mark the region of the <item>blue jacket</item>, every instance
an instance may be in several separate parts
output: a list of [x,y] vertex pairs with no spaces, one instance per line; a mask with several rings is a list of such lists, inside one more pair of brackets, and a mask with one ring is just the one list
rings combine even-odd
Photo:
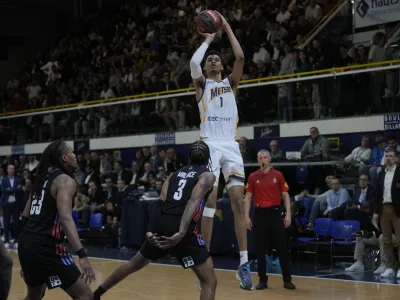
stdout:
[[2,192],[0,200],[0,205],[3,207],[7,205],[8,203],[9,196],[13,194],[16,199],[16,202],[19,203],[24,200],[23,199],[23,193],[22,186],[23,188],[22,182],[19,178],[15,177],[14,178],[14,183],[12,188],[11,186],[10,179],[8,176],[4,176],[1,182],[1,192]]

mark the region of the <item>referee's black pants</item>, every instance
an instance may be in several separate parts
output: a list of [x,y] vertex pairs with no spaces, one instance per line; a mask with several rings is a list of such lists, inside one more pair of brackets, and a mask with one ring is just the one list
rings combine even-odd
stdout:
[[268,278],[266,274],[266,252],[274,248],[279,258],[284,282],[291,282],[290,264],[286,233],[281,215],[281,210],[279,206],[275,206],[270,208],[264,208],[256,207],[255,209],[254,228],[256,241],[257,263],[257,269],[260,280],[267,282]]

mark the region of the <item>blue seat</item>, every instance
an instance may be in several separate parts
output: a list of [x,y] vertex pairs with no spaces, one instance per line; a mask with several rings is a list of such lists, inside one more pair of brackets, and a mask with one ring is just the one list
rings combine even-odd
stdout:
[[[313,237],[299,237],[299,242],[300,242],[306,246],[306,250],[305,251],[299,251],[298,249],[298,254],[301,252],[309,254],[315,255],[315,265],[317,262],[318,256],[319,244],[325,243],[326,244],[327,242],[322,241],[327,238],[329,236],[331,236],[332,223],[332,219],[328,218],[320,218],[315,221],[315,226],[314,230],[315,236]],[[315,245],[315,251],[312,251],[308,250],[308,245],[310,244]]]
[[103,214],[101,213],[92,213],[90,217],[90,227],[93,228],[101,228],[103,225]]
[[318,236],[324,237],[331,236],[332,232],[332,219],[328,218],[318,218],[317,220],[316,218],[314,231],[317,237]]
[[307,182],[308,172],[308,165],[300,165],[296,166],[296,182],[300,184],[304,184]]
[[344,246],[351,246],[355,245],[356,240],[356,236],[353,234],[360,229],[360,224],[358,221],[348,220],[342,220],[338,221],[332,221],[332,229],[331,252],[331,270],[333,265],[333,258],[352,258],[354,255],[333,255],[333,245]]

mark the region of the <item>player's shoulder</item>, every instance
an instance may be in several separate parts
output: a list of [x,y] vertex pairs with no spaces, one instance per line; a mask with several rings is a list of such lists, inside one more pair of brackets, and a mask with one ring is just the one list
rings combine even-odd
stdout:
[[58,187],[67,187],[76,186],[76,181],[68,175],[64,173],[59,173],[61,174],[56,175],[55,179],[53,180],[53,184]]

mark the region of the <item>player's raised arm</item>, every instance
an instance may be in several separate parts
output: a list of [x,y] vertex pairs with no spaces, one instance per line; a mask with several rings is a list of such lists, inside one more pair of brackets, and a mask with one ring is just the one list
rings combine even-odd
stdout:
[[207,33],[199,33],[205,37],[205,38],[204,42],[202,44],[193,55],[191,59],[190,64],[191,76],[193,80],[193,83],[196,89],[196,94],[200,89],[200,94],[202,93],[202,89],[204,85],[204,82],[205,78],[203,75],[202,69],[201,67],[201,63],[208,48],[214,39],[216,35],[216,33],[211,34]]
[[220,14],[222,23],[222,27],[223,27],[230,41],[235,58],[235,60],[232,72],[229,76],[232,86],[234,89],[238,86],[243,74],[244,63],[245,63],[244,53],[240,45],[229,24],[224,17]]

